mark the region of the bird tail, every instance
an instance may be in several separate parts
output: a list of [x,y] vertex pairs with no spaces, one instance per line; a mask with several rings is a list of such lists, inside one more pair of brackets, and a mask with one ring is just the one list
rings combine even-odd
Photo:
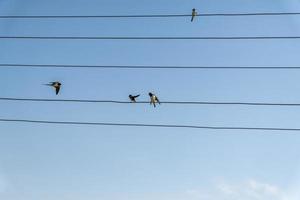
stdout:
[[42,85],[48,86],[52,86],[52,84],[48,83],[50,84],[44,84]]

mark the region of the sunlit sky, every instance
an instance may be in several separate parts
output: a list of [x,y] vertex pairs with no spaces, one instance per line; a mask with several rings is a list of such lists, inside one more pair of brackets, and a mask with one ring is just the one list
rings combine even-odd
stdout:
[[[296,133],[259,131],[167,129],[143,127],[119,127],[29,124],[0,122],[0,199],[11,200],[151,200],[272,200],[299,200],[300,135]],[[67,99],[107,99],[127,101],[128,94],[141,94],[140,100],[148,100],[148,92],[153,92],[163,101],[226,101],[300,103],[299,70],[163,70],[93,69],[65,69],[0,67],[1,97]],[[300,41],[294,40],[185,41],[109,40],[24,40],[0,39],[0,63],[39,64],[122,65],[196,66],[300,66],[299,55]],[[162,104],[156,108],[146,104],[95,104],[52,102],[18,102],[0,101],[0,118],[65,121],[196,125],[299,128],[300,107],[270,107],[209,105],[178,105]],[[95,19],[0,19],[0,36],[300,36],[300,16],[253,16],[249,17],[197,17],[192,24],[189,18]],[[107,15],[160,14],[189,14],[194,6],[200,13],[281,12],[300,12],[300,0],[163,0],[159,1],[147,0],[0,0],[0,15]],[[53,89],[42,84],[57,80],[63,83],[60,95],[56,96]]]

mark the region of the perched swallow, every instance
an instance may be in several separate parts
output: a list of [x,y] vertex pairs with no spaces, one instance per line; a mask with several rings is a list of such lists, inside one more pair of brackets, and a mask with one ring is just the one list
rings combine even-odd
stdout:
[[160,102],[156,95],[155,95],[150,92],[148,93],[150,97],[150,106],[152,103],[154,107],[156,107],[156,103],[159,103],[160,105]]
[[46,85],[54,87],[56,91],[56,94],[57,96],[59,92],[62,84],[60,82],[56,81],[57,82],[51,82],[48,84],[46,84]]
[[136,98],[140,96],[141,95],[138,95],[134,96],[130,94],[129,97],[129,99],[132,100],[130,101],[135,103],[136,102]]
[[194,19],[197,15],[196,9],[194,7],[192,10],[192,16],[191,21],[192,23]]

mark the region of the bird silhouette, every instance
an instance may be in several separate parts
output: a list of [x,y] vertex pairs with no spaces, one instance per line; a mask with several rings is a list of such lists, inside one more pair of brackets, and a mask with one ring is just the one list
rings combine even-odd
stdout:
[[157,96],[150,92],[148,93],[150,97],[150,106],[152,103],[154,107],[156,107],[156,103],[159,103],[160,105],[160,102]]
[[57,96],[59,92],[62,84],[60,82],[56,81],[55,82],[51,82],[48,84],[44,84],[50,86],[54,88],[55,88],[56,94]]
[[137,95],[134,96],[130,94],[129,97],[129,98],[131,101],[132,102],[136,103],[134,102],[136,102],[136,98],[140,96],[140,95],[141,94]]
[[194,7],[192,10],[192,16],[191,21],[192,23],[194,19],[197,15],[196,9]]

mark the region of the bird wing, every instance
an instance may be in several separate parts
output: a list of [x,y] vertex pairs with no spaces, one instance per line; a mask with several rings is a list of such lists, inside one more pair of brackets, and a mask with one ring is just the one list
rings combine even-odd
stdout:
[[159,98],[158,100],[157,96],[155,96],[155,100],[158,102],[159,102]]
[[56,92],[56,94],[57,96],[60,90],[60,86],[56,87],[55,86]]
[[160,105],[160,102],[158,98],[156,96],[155,99]]
[[136,98],[140,96],[140,95],[141,94],[134,96],[132,97]]

